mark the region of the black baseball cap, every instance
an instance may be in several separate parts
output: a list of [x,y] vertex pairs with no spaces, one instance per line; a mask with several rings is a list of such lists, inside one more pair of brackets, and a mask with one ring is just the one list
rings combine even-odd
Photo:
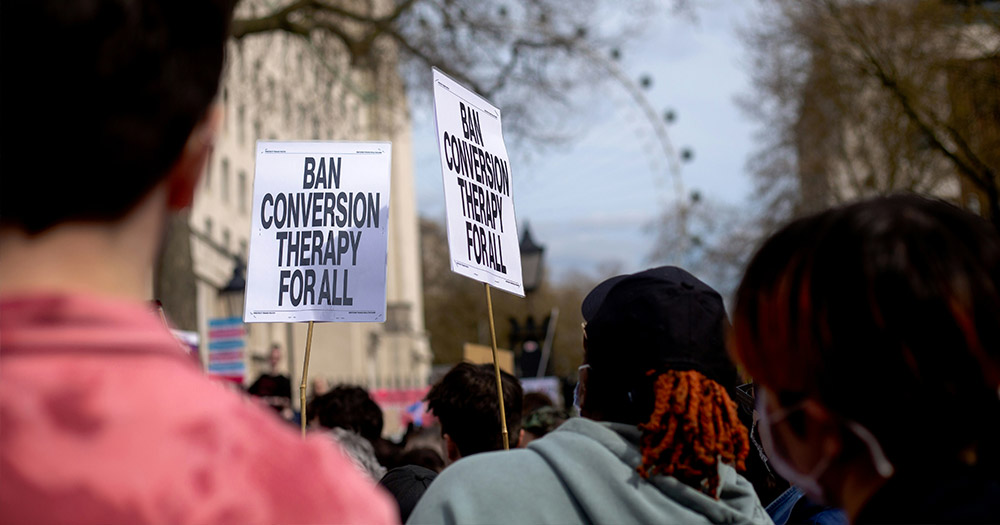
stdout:
[[597,285],[584,300],[581,308],[585,325],[588,364],[593,368],[617,375],[643,377],[650,371],[695,370],[730,390],[738,384],[738,374],[726,351],[725,338],[729,323],[722,298],[718,292],[683,269],[671,266],[663,266],[632,274],[615,276]]
[[397,502],[401,521],[405,522],[428,487],[437,476],[436,472],[418,465],[407,465],[390,469],[378,483],[389,492]]

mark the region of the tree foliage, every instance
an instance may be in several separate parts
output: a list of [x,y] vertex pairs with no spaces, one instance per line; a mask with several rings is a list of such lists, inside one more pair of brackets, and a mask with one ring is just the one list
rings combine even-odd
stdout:
[[[243,0],[233,25],[233,37],[240,39],[282,30],[309,39],[320,40],[348,55],[355,67],[371,67],[383,60],[394,60],[398,51],[410,95],[429,92],[431,65],[503,107],[507,132],[517,138],[546,144],[565,138],[573,124],[570,99],[580,89],[589,89],[608,78],[597,64],[619,48],[643,21],[659,10],[654,2],[643,0],[632,2],[626,11],[616,3],[603,0],[507,0],[503,2],[483,2],[476,0],[289,0],[279,1]],[[673,9],[684,9],[685,0],[674,0]]]
[[902,189],[960,200],[1000,224],[1000,32],[1000,12],[993,2],[967,2],[940,0],[764,0],[765,16],[746,32],[754,93],[743,101],[749,113],[762,124],[758,152],[748,163],[769,216],[784,218],[849,199]]
[[[490,344],[484,284],[450,272],[447,239],[443,224],[424,218],[420,223],[424,302],[426,325],[437,364],[451,364],[461,361],[463,345],[467,343]],[[578,275],[559,283],[544,282],[530,300],[501,292],[492,294],[498,347],[508,348],[511,329],[511,319],[523,324],[529,312],[540,321],[550,313],[553,306],[559,310],[549,368],[550,372],[561,377],[573,377],[582,361],[581,304],[585,296],[600,279]]]

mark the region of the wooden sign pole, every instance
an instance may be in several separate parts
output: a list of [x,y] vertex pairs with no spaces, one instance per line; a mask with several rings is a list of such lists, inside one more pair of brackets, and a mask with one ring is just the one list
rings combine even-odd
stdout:
[[308,374],[308,370],[311,348],[311,343],[314,325],[314,321],[309,321],[303,368],[301,381],[299,389],[300,397],[300,410],[301,430],[303,438],[306,436],[307,418],[306,401],[306,394]]
[[505,451],[509,449],[508,431],[506,422],[501,373],[498,361],[498,354],[495,329],[490,287],[488,283],[484,283],[486,292],[486,297],[488,309],[489,323],[492,347],[493,359],[496,377],[500,414],[503,443]]

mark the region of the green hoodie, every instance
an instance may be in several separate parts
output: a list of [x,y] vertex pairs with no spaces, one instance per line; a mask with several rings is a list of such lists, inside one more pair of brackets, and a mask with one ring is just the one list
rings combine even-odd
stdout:
[[639,445],[640,430],[634,426],[615,423],[602,423],[583,418],[573,418],[555,431],[521,449],[477,454],[460,460],[443,471],[430,486],[409,518],[407,524],[541,524],[545,523],[658,524],[738,523],[755,524],[772,524],[749,482],[728,465],[720,465],[720,498],[716,500],[670,476],[656,476],[646,481],[635,472],[641,460]]

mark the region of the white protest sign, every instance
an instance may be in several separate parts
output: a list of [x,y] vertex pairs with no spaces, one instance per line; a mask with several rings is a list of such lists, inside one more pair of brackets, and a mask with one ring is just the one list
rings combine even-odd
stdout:
[[249,322],[291,322],[314,321],[375,322],[385,321],[387,246],[391,159],[391,144],[386,142],[257,141],[256,160],[244,321]]
[[435,113],[445,195],[448,239],[452,271],[520,296],[524,296],[516,221],[512,197],[512,187],[508,156],[502,135],[500,110],[475,93],[465,88],[435,68],[433,72]]

